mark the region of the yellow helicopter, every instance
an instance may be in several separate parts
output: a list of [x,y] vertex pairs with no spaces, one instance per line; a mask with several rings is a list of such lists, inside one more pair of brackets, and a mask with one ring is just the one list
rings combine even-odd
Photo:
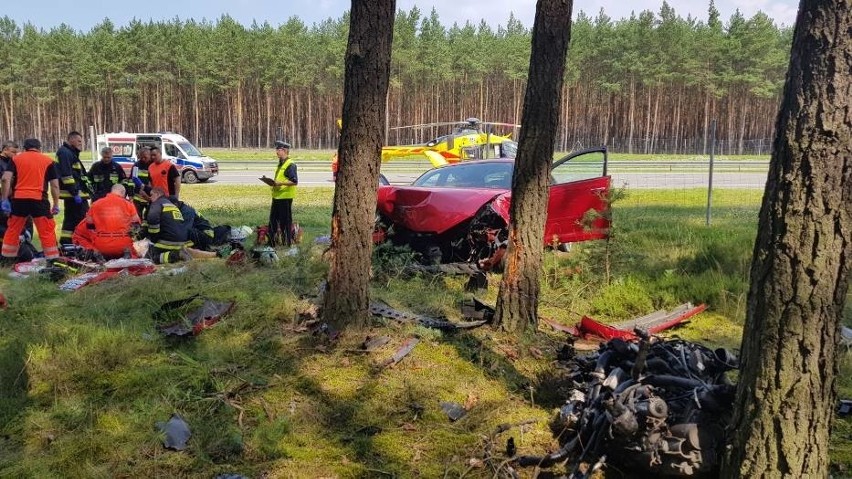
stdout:
[[434,167],[462,161],[504,157],[514,158],[517,151],[517,143],[511,139],[512,134],[502,135],[492,133],[492,126],[519,128],[520,125],[507,123],[483,122],[476,118],[469,118],[463,121],[434,123],[391,128],[391,130],[414,129],[421,129],[446,126],[453,126],[451,133],[440,136],[424,144],[388,146],[382,147],[382,162],[413,156],[426,156]]

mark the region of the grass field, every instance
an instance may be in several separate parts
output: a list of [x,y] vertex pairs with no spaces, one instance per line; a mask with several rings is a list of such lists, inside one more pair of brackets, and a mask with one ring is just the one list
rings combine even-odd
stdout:
[[[226,473],[274,477],[493,477],[494,471],[477,463],[491,446],[499,458],[509,436],[513,436],[521,454],[537,454],[557,446],[546,423],[562,398],[553,383],[552,362],[565,339],[549,330],[521,340],[485,328],[454,335],[379,321],[368,331],[344,330],[335,345],[299,327],[297,318],[326,272],[321,246],[313,246],[312,237],[328,233],[332,189],[301,189],[293,213],[307,233],[297,257],[283,257],[278,267],[229,269],[219,259],[192,264],[186,274],[119,279],[70,294],[57,291],[56,284],[36,279],[13,281],[2,275],[0,286],[12,305],[0,315],[0,477],[211,477]],[[609,256],[611,279],[607,284],[603,269],[607,253],[600,243],[577,244],[570,253],[547,252],[543,273],[542,315],[570,325],[584,314],[606,321],[621,320],[688,301],[709,303],[710,309],[672,334],[718,346],[738,348],[744,318],[749,264],[756,226],[760,191],[721,191],[714,199],[714,226],[704,227],[705,191],[635,192],[616,204],[614,237]],[[374,275],[372,295],[401,310],[459,318],[458,302],[468,296],[459,277],[402,277],[389,262]],[[160,304],[195,293],[216,299],[236,301],[236,309],[224,322],[184,343],[159,337],[151,315]],[[186,185],[183,197],[216,223],[257,225],[265,222],[269,200],[262,188]],[[174,413],[182,415],[194,432],[186,452],[165,451],[154,425]],[[852,424],[839,419],[831,455],[838,466],[852,467]],[[375,366],[411,335],[422,339],[411,355],[390,369]],[[367,334],[391,336],[390,344],[372,355],[355,351]],[[440,400],[466,404],[471,412],[453,424],[439,409]],[[852,366],[846,356],[839,388],[843,398],[852,395]],[[497,424],[533,419],[535,424],[513,429],[489,441]],[[499,278],[493,275],[482,299],[493,304]],[[852,324],[852,309],[846,309],[846,322]]]

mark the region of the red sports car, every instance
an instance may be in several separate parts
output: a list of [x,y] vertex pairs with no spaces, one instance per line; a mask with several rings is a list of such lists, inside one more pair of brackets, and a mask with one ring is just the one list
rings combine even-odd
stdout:
[[[390,241],[398,245],[408,245],[429,263],[444,263],[462,261],[475,262],[486,271],[501,262],[508,241],[508,229],[514,159],[495,159],[464,162],[435,168],[423,174],[409,186],[379,185],[376,224],[374,238],[375,243]],[[573,153],[554,162],[551,171],[551,183],[547,218],[543,242],[550,246],[607,237],[610,225],[604,215],[586,216],[591,209],[602,213],[606,207],[606,199],[610,186],[610,177],[606,175],[607,153],[605,146]]]

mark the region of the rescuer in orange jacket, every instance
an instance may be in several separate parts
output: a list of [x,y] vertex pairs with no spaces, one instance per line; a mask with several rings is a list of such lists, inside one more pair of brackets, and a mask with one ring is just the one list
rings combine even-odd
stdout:
[[[52,159],[41,153],[41,142],[37,139],[32,138],[24,140],[23,145],[24,152],[17,155],[12,159],[10,169],[2,174],[2,199],[0,209],[9,216],[7,229],[3,237],[2,257],[6,259],[17,258],[20,245],[20,235],[25,226],[28,217],[32,217],[40,239],[46,258],[57,258],[59,254],[53,216],[59,213],[59,184],[57,172]],[[53,202],[52,209],[47,199],[48,184]]]
[[112,185],[110,194],[94,202],[88,212],[85,219],[78,224],[74,231],[73,239],[74,243],[88,250],[98,252],[106,259],[120,258],[126,253],[133,254],[133,242],[131,235],[134,225],[139,226],[141,221],[132,202],[126,199],[126,188],[120,184]]

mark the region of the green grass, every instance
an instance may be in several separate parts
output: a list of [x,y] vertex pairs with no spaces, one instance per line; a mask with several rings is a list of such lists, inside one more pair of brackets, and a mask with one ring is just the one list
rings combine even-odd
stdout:
[[[551,364],[563,337],[543,329],[537,337],[518,339],[486,329],[454,335],[378,321],[370,331],[344,331],[336,347],[297,327],[297,315],[326,273],[322,246],[312,246],[312,237],[328,233],[332,189],[302,187],[294,205],[294,215],[307,232],[298,257],[283,257],[279,267],[231,269],[218,260],[194,263],[184,275],[117,279],[70,294],[58,292],[55,284],[36,279],[13,281],[2,275],[0,285],[12,306],[0,315],[0,477],[211,477],[223,473],[278,477],[444,477],[493,477],[493,470],[470,467],[470,458],[481,458],[497,424],[535,419],[536,424],[499,435],[492,446],[498,455],[511,435],[523,454],[552,450],[556,445],[546,423],[561,397]],[[616,204],[611,254],[612,280],[606,285],[602,265],[606,255],[601,243],[580,243],[569,253],[546,253],[541,314],[570,325],[584,314],[606,321],[621,320],[688,301],[708,303],[711,309],[672,334],[718,346],[738,348],[744,317],[749,260],[755,232],[760,191],[721,191],[716,195],[713,227],[704,226],[704,191],[635,191]],[[400,309],[458,319],[458,301],[466,297],[463,279],[378,274],[371,294]],[[161,303],[196,293],[237,302],[237,308],[226,320],[191,341],[169,341],[157,335],[151,315]],[[185,185],[182,197],[217,223],[254,225],[265,223],[269,201],[266,189],[246,186]],[[187,452],[164,451],[154,424],[178,412],[194,430]],[[836,462],[852,465],[851,426],[847,419],[836,428],[831,454]],[[375,366],[413,334],[422,339],[411,355],[394,367],[382,371]],[[473,404],[468,416],[452,424],[439,409],[440,400]],[[367,334],[391,336],[390,344],[370,355],[354,352]],[[852,394],[848,356],[840,383],[841,397]],[[492,275],[484,301],[494,303],[499,278]],[[537,360],[533,348],[545,354]]]

